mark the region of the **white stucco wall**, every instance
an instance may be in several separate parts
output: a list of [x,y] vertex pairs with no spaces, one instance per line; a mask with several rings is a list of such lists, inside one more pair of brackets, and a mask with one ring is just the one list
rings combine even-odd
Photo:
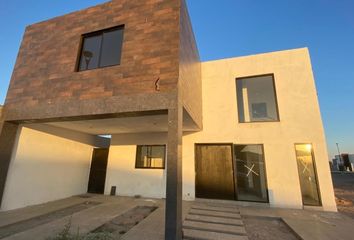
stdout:
[[113,135],[111,141],[111,146],[109,150],[109,154],[105,187],[105,194],[110,194],[111,186],[116,186],[117,190],[116,194],[122,196],[132,196],[139,195],[143,197],[160,198],[165,198],[166,187],[165,170],[161,169],[135,169],[136,151],[136,145],[142,145],[167,144],[167,133],[142,133],[140,134],[125,134]]
[[[328,161],[328,157],[324,134],[308,49],[299,49],[206,62],[202,63],[203,123],[203,131],[197,133],[185,134],[183,138],[183,193],[185,199],[193,199],[195,194],[194,143],[201,143],[264,144],[266,170],[270,204],[279,207],[302,208],[302,202],[294,143],[312,143],[313,145],[320,191],[324,210],[336,211],[336,207]],[[274,73],[280,122],[255,123],[238,123],[235,78],[267,74]]]
[[87,189],[89,171],[92,154],[92,146],[84,144],[25,127],[19,127],[17,142],[15,146],[8,173],[1,210],[8,210],[46,202],[63,198],[79,194],[86,193]]

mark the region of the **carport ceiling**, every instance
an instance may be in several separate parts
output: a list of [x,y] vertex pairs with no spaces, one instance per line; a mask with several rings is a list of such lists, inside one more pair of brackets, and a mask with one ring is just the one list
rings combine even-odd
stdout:
[[[112,118],[92,120],[69,121],[59,122],[51,122],[46,124],[58,127],[81,132],[96,135],[106,135],[124,133],[152,132],[165,132],[168,130],[167,123],[168,120],[167,115],[151,115],[147,116],[130,117],[118,118]],[[199,130],[195,124],[188,114],[185,113],[183,121],[183,131],[194,131]]]

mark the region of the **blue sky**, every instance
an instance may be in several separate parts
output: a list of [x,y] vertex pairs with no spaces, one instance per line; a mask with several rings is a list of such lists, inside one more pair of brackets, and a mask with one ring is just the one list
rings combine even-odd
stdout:
[[[220,0],[216,1],[194,0],[189,0],[188,4],[201,58],[207,60],[246,55],[302,47],[308,47],[311,54],[318,94],[329,150],[332,155],[336,153],[335,142],[339,143],[342,152],[349,152],[354,153],[354,13],[354,0],[348,0],[267,0]],[[3,103],[24,30],[27,25],[104,2],[100,0],[78,0],[74,1],[52,0],[0,0],[0,71],[0,103]]]

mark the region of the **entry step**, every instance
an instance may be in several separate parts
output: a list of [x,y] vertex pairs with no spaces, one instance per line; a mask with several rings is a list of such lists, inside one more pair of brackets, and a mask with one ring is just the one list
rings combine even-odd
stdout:
[[248,236],[244,236],[229,234],[214,232],[197,230],[189,229],[185,229],[184,232],[184,240],[248,240]]
[[207,216],[193,215],[188,215],[186,218],[186,220],[190,220],[195,221],[212,223],[225,224],[230,225],[243,226],[243,224],[242,220],[238,219],[234,219],[218,217]]
[[194,205],[193,204],[192,209],[205,210],[214,211],[223,212],[234,213],[239,214],[240,212],[236,207],[232,208],[228,207],[222,207],[211,205],[197,204],[199,205]]
[[195,215],[210,216],[217,217],[221,217],[235,219],[240,219],[241,217],[239,213],[225,212],[223,212],[210,210],[203,209],[205,210],[197,209],[192,208],[189,213],[190,214]]
[[213,231],[217,232],[234,234],[239,235],[246,235],[246,232],[244,227],[242,226],[228,225],[224,224],[210,223],[200,222],[185,220],[184,223],[183,228],[188,229],[196,229],[209,231]]
[[183,224],[184,240],[248,240],[247,234],[239,211],[237,207],[226,207],[221,204],[212,206],[205,204],[197,203],[192,205],[185,219]]

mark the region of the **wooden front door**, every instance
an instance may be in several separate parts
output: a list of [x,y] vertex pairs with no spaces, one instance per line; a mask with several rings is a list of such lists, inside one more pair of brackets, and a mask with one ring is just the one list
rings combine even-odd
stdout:
[[91,193],[96,193],[103,194],[104,192],[105,183],[107,166],[108,155],[109,149],[107,148],[95,148],[93,152],[91,166],[89,179],[88,188],[88,192]]
[[234,200],[235,198],[235,189],[233,165],[232,149],[232,145],[226,144],[220,144],[216,145],[208,144],[197,144],[195,156],[196,156],[195,162],[196,170],[196,197],[199,198],[219,199]]

